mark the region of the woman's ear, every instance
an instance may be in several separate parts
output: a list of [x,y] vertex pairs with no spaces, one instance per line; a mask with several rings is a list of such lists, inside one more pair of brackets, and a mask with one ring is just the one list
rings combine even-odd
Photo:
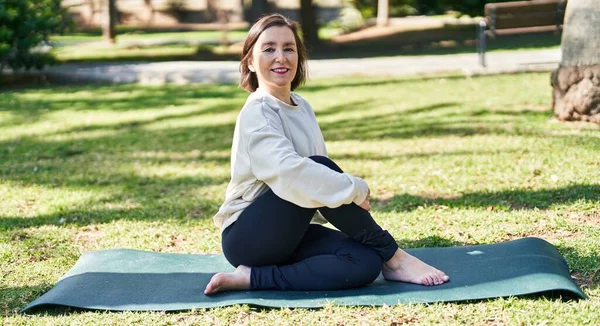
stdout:
[[252,63],[252,59],[250,57],[247,63],[248,67],[248,68],[251,72],[255,72],[256,71]]

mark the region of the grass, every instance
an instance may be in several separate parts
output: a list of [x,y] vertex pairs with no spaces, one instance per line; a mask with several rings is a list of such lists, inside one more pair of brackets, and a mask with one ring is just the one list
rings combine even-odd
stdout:
[[[127,29],[117,36],[117,44],[113,46],[104,42],[98,31],[80,32],[63,35],[56,35],[51,37],[51,42],[57,45],[52,51],[60,62],[95,62],[118,61],[163,61],[192,60],[239,60],[239,53],[234,49],[223,48],[220,44],[222,31],[211,30],[175,32],[171,31],[148,32],[131,30]],[[243,41],[248,30],[232,30],[227,33],[228,41],[232,43]],[[321,38],[325,40],[340,33],[339,29],[324,27],[319,30]]]
[[[117,45],[111,46],[103,42],[100,35],[82,33],[63,36],[56,36],[51,39],[63,45],[54,48],[53,52],[60,62],[152,61],[229,60],[238,61],[241,49],[240,45],[224,48],[218,44],[221,35],[219,31],[194,31],[190,32],[158,32],[138,33],[130,32],[117,36]],[[467,53],[475,53],[475,29],[471,26],[461,26],[411,31],[407,31],[370,39],[359,40],[341,44],[329,40],[341,31],[338,29],[322,27],[319,32],[323,43],[312,50],[311,59],[352,58],[391,56],[438,55]],[[559,48],[560,44],[560,36],[553,33],[537,33],[533,34],[510,35],[488,40],[488,52]],[[228,38],[232,42],[238,42],[246,36],[246,30],[230,31]]]
[[425,78],[383,79],[344,78],[312,82],[298,90],[314,107],[332,157],[347,171],[364,177],[372,188],[373,214],[380,224],[391,232],[402,247],[418,247],[485,244],[534,235],[552,242],[566,259],[589,300],[571,301],[540,297],[507,298],[465,303],[400,305],[377,308],[328,306],[322,310],[259,309],[243,306],[176,313],[110,313],[55,309],[28,316],[18,315],[18,310],[52,287],[84,251],[113,248],[126,248],[179,253],[220,253],[220,238],[211,218],[220,206],[229,176],[229,156],[235,118],[247,95],[234,85],[203,85],[147,87],[133,85],[55,86],[4,90],[0,102],[0,305],[0,323],[9,325],[116,324],[395,324],[403,323],[496,325],[507,324],[600,324],[600,184],[597,177],[600,130],[594,125],[557,123],[551,118],[548,74],[522,74],[471,78],[444,76]]
[[[160,39],[175,41],[219,41],[221,36],[221,31],[215,30],[181,31],[147,31],[130,29],[118,30],[117,39],[127,41],[144,41]],[[101,41],[103,40],[102,33],[99,29],[98,31],[83,31],[71,33],[63,35],[55,35],[51,37],[51,41],[66,43]],[[232,30],[228,32],[229,36],[236,39],[243,39],[248,30]]]

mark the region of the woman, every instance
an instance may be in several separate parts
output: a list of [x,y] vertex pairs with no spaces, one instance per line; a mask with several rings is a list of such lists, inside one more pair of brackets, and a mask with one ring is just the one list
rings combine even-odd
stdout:
[[[284,290],[331,290],[358,287],[370,283],[382,272],[385,279],[428,285],[438,285],[449,280],[447,275],[401,250],[391,235],[376,224],[369,213],[370,207],[369,188],[364,180],[343,172],[335,163],[328,158],[323,138],[311,106],[293,90],[303,83],[307,75],[306,49],[299,37],[297,24],[278,14],[262,17],[250,30],[243,46],[241,66],[241,86],[251,92],[237,119],[232,147],[231,168],[231,180],[227,189],[225,201],[214,218],[216,225],[222,230],[222,244],[225,257],[237,269],[233,272],[215,274],[204,291],[208,295],[227,290],[259,289]],[[341,231],[329,229],[318,224],[327,221]]]

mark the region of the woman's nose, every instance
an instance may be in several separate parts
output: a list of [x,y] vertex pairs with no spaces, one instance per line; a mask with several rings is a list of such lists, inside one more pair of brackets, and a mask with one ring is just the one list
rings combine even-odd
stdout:
[[282,62],[286,60],[285,54],[283,50],[279,51],[276,51],[276,59],[278,62]]

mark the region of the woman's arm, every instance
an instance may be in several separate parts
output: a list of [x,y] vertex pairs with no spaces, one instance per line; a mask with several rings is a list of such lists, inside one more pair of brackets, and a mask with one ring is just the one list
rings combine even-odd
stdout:
[[358,205],[362,205],[368,195],[369,189],[367,184],[364,180],[346,173],[339,173],[306,157],[301,157],[295,150],[292,143],[285,135],[279,119],[270,119],[268,123],[261,128],[252,132],[249,137],[247,150],[250,158],[252,171],[256,178],[264,182],[281,198],[303,207],[329,207],[333,208],[353,202]]

